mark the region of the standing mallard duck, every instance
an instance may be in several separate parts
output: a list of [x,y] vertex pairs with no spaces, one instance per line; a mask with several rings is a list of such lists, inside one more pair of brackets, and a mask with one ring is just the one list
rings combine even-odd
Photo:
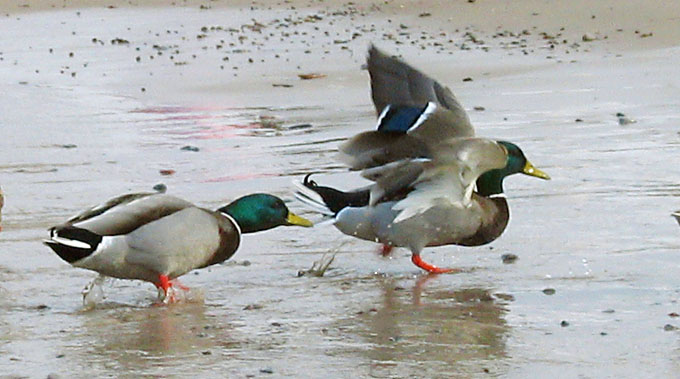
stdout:
[[509,142],[474,137],[474,130],[465,111],[449,89],[400,60],[387,56],[372,45],[369,50],[368,61],[373,103],[379,116],[377,130],[358,134],[340,146],[340,158],[354,170],[362,170],[362,176],[374,182],[370,187],[348,192],[318,185],[306,176],[298,193],[298,198],[318,208],[323,206],[334,219],[335,226],[345,234],[385,244],[388,251],[391,246],[406,247],[412,251],[412,263],[429,272],[440,273],[454,271],[427,264],[420,256],[422,249],[429,246],[455,245],[474,246],[489,243],[502,234],[509,220],[509,208],[503,192],[503,179],[511,174],[520,173],[544,179],[550,177],[530,164],[518,146]]
[[162,193],[137,193],[119,196],[73,217],[63,224],[50,228],[50,239],[43,241],[64,260],[74,266],[95,271],[103,275],[123,279],[136,279],[151,282],[163,291],[166,299],[172,301],[168,294],[174,279],[194,269],[206,267],[229,259],[236,251],[240,243],[241,234],[265,230],[284,225],[312,226],[311,222],[290,212],[282,200],[272,195],[264,194],[248,195],[214,211],[198,207],[182,199]]

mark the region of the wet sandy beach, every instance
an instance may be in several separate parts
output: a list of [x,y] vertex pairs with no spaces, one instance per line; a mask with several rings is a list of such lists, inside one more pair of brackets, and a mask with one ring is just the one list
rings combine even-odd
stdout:
[[[680,368],[679,227],[669,213],[680,208],[677,155],[680,144],[680,6],[669,2],[652,6],[642,1],[554,4],[537,1],[463,1],[439,6],[432,1],[390,2],[246,2],[146,0],[122,6],[44,0],[2,6],[0,48],[0,185],[6,197],[0,236],[0,377],[320,377],[675,377]],[[291,182],[314,170],[319,181],[349,189],[363,182],[333,159],[339,142],[374,125],[367,73],[361,69],[369,43],[395,54],[448,85],[468,111],[479,136],[510,140],[520,145],[531,161],[552,176],[550,183],[512,176],[505,184],[512,219],[505,233],[490,245],[473,248],[451,246],[425,250],[425,259],[437,265],[465,268],[466,273],[428,277],[411,264],[409,251],[397,250],[390,259],[378,256],[376,245],[347,237],[328,225],[247,235],[233,260],[185,275],[184,282],[195,290],[194,300],[166,307],[153,306],[157,292],[148,282],[114,281],[105,286],[106,299],[93,310],[84,311],[80,291],[97,274],[71,267],[41,244],[48,227],[109,197],[165,183],[169,192],[212,209],[246,193],[267,191],[285,199],[292,210],[321,221],[293,199]],[[326,253],[339,252],[325,277],[297,276]],[[638,122],[620,125],[615,113],[621,112]],[[519,256],[513,264],[502,263],[504,253]],[[320,79],[302,80],[299,74],[321,74]]]

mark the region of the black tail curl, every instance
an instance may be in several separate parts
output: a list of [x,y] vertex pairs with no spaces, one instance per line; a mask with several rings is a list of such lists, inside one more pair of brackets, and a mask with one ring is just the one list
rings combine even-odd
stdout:
[[361,207],[369,205],[370,191],[367,189],[348,192],[344,192],[330,187],[320,186],[314,181],[310,179],[311,173],[306,175],[302,183],[306,187],[315,192],[322,198],[326,206],[335,214],[336,214],[346,207]]

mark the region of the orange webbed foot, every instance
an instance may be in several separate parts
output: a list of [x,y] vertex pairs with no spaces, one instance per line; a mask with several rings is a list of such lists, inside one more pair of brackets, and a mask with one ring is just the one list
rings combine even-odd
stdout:
[[418,267],[430,273],[434,274],[453,273],[457,273],[462,271],[461,269],[451,268],[441,268],[430,264],[422,260],[419,254],[413,254],[411,259],[414,264]]

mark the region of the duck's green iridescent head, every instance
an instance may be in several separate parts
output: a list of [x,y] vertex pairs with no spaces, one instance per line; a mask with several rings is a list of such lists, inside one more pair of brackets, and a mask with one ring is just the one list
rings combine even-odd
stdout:
[[550,179],[549,175],[534,167],[526,158],[522,150],[515,144],[505,141],[496,141],[506,149],[508,154],[506,166],[500,169],[490,170],[479,177],[477,181],[477,192],[483,196],[488,196],[503,193],[502,181],[505,177],[514,174],[521,173],[543,179],[548,180]]
[[311,221],[296,215],[289,211],[284,202],[279,198],[275,196],[267,194],[252,194],[240,198],[221,208],[217,211],[229,214],[237,222],[243,233],[255,232],[270,229],[279,226],[288,226],[295,225],[309,227],[313,225]]

